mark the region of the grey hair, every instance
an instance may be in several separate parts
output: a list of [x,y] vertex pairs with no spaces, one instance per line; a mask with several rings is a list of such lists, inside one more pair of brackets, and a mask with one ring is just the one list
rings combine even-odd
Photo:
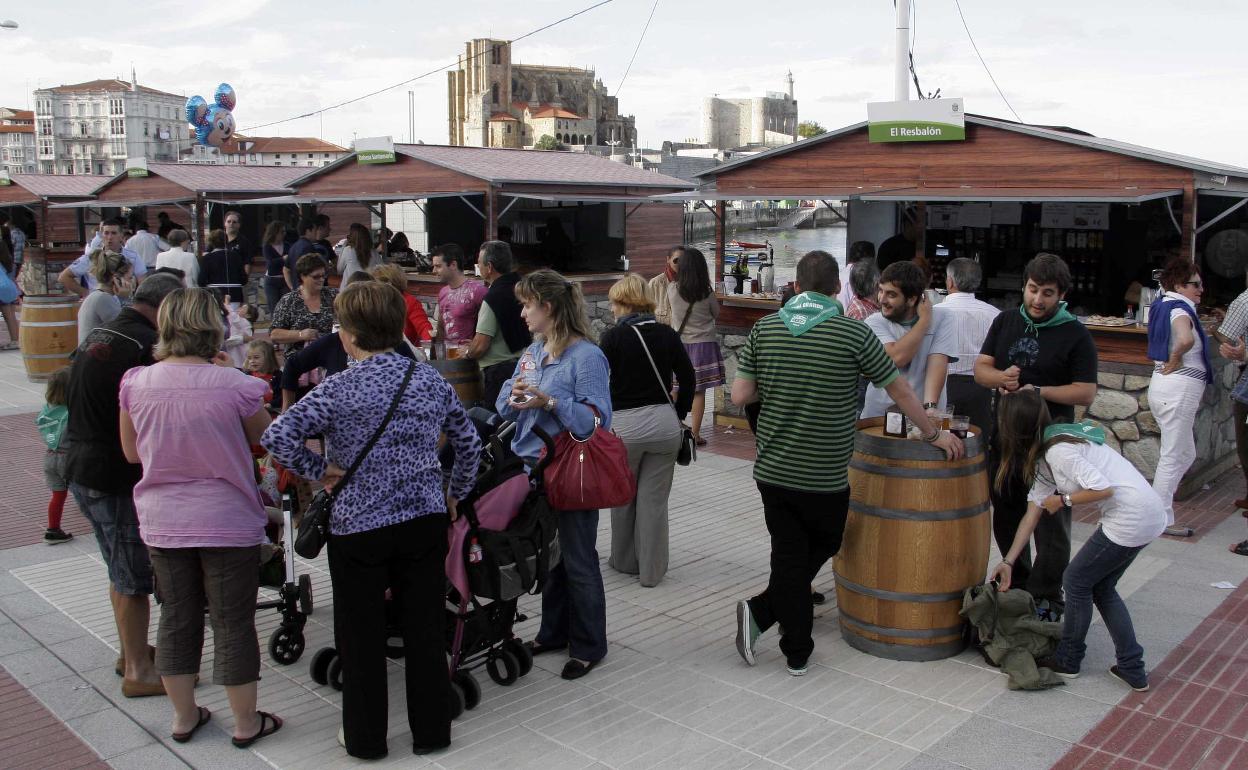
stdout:
[[184,288],[183,281],[176,276],[166,273],[158,273],[147,277],[141,281],[132,296],[133,302],[144,304],[152,308],[158,308],[165,298],[174,291]]
[[849,278],[850,286],[855,295],[859,297],[873,297],[877,290],[880,274],[877,264],[874,259],[862,259],[852,265]]
[[966,258],[955,258],[948,263],[946,269],[946,275],[957,291],[970,293],[978,289],[982,280],[982,268],[976,261]]
[[509,245],[503,241],[494,240],[483,243],[479,251],[479,262],[491,265],[495,271],[501,274],[511,273],[514,269],[514,259]]

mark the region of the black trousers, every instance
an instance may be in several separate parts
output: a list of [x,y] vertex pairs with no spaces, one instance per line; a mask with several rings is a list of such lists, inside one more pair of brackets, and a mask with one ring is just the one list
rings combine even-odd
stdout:
[[440,747],[450,743],[450,685],[447,665],[444,611],[448,515],[435,514],[360,533],[329,538],[329,565],[332,579],[336,646],[342,662],[343,696],[343,724],[348,754],[360,758],[385,757],[388,719],[385,590],[392,589],[404,641],[407,714],[415,746]]
[[771,570],[767,590],[749,600],[751,613],[762,632],[777,622],[783,629],[780,647],[790,665],[804,665],[813,651],[813,607],[810,596],[812,581],[825,563],[839,551],[844,533],[850,492],[819,493],[794,490],[758,482],[767,526],[771,539]]
[[503,386],[515,373],[517,358],[508,360],[483,368],[483,406],[492,411],[497,411],[496,406],[497,399]]
[[[1042,515],[1034,533],[1036,548],[1034,564],[1030,544],[1020,554],[1013,567],[1011,582],[1013,586],[1024,588],[1036,599],[1063,600],[1062,579],[1071,557],[1071,508],[1065,507],[1056,513]],[[1028,490],[1021,478],[1016,477],[1009,479],[1002,493],[997,492],[995,480],[1000,461],[999,451],[994,446],[989,452],[988,473],[993,514],[993,526],[994,538],[1001,553],[1006,554],[1012,545],[1019,525],[1026,512]]]
[[947,404],[953,404],[956,414],[968,416],[972,425],[980,427],[984,432],[984,438],[989,441],[995,432],[995,417],[992,406],[992,391],[975,383],[973,375],[954,374],[947,377]]

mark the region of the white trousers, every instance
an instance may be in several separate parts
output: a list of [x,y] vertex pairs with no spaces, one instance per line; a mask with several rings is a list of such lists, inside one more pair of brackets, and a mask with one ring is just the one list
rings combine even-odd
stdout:
[[1148,397],[1150,409],[1159,426],[1161,435],[1159,458],[1152,486],[1165,505],[1167,527],[1174,525],[1173,497],[1185,474],[1196,458],[1196,452],[1193,427],[1205,386],[1203,381],[1181,374],[1164,375],[1154,372],[1151,379]]

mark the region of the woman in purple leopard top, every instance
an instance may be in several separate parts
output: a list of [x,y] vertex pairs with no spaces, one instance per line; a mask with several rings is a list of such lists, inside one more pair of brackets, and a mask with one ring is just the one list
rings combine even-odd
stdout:
[[[406,306],[398,290],[377,281],[349,285],[334,300],[343,345],[353,363],[344,371],[329,377],[268,427],[261,442],[281,465],[328,487],[341,479],[383,420],[410,367],[415,367],[392,419],[333,505],[328,555],[333,588],[336,642],[343,673],[343,728],[339,735],[350,756],[372,760],[386,755],[387,713],[384,594],[392,588],[403,628],[408,719],[416,754],[439,750],[450,744],[450,692],[444,653],[444,566],[449,522],[455,518],[457,500],[471,492],[482,444],[451,386],[431,367],[397,355],[393,349],[402,343]],[[444,433],[457,456],[448,492],[444,494],[437,442]],[[319,433],[326,437],[325,457],[307,448],[307,439]]]

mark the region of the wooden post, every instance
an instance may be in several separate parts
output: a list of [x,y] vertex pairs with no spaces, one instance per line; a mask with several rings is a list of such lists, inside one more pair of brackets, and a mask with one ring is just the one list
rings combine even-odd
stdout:
[[1182,202],[1181,236],[1180,255],[1190,260],[1195,260],[1195,252],[1197,217],[1197,196],[1194,186],[1194,182],[1190,181],[1184,184]]
[[196,252],[198,256],[202,256],[205,252],[206,216],[206,207],[203,194],[197,192],[194,204],[193,215],[195,220],[194,225],[196,244]]
[[725,266],[724,257],[724,252],[726,245],[726,230],[725,226],[726,206],[724,200],[717,200],[715,204],[715,259],[716,273],[712,278],[713,285],[718,285],[723,279]]
[[495,188],[491,185],[486,191],[484,196],[485,214],[485,241],[497,240],[497,201]]

